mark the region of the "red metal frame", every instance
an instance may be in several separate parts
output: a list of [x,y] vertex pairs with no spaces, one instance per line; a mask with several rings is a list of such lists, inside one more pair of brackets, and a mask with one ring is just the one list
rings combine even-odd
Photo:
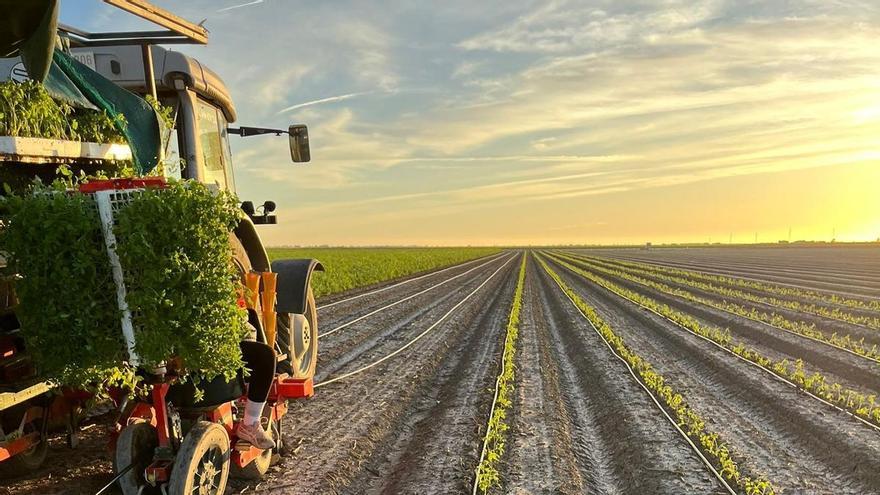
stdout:
[[[21,436],[4,444],[0,443],[0,462],[7,460],[13,456],[25,451],[36,445],[40,442],[41,432],[35,431]],[[44,407],[32,406],[26,410],[21,422],[24,425],[43,418],[44,412]],[[23,431],[19,429],[18,432]]]
[[[134,422],[147,421],[156,428],[159,447],[156,452],[163,450],[167,453],[173,447],[169,435],[170,428],[167,405],[165,398],[170,385],[169,381],[150,385],[150,401],[136,403],[128,413],[117,422],[115,434],[111,441],[111,450],[115,450],[115,440],[122,428]],[[230,443],[233,447],[230,461],[239,467],[244,467],[262,454],[263,451],[249,444],[238,445],[237,432],[240,422],[235,420],[233,413],[233,402],[226,402],[208,410],[197,410],[191,419],[201,418],[222,425],[226,430],[230,438]],[[313,379],[301,380],[290,379],[285,373],[275,376],[267,401],[269,421],[273,422],[284,416],[288,412],[287,399],[310,397],[314,394]],[[164,457],[155,460],[145,471],[145,478],[155,484],[169,480],[173,458]],[[238,401],[245,401],[247,395],[243,395]]]
[[40,439],[40,432],[33,432],[17,438],[4,445],[0,445],[0,462],[4,461],[14,456],[31,448],[39,443]]
[[130,189],[153,188],[162,188],[167,187],[167,180],[163,177],[145,177],[143,178],[118,178],[102,180],[94,180],[79,186],[79,191],[83,193],[92,193],[100,191]]

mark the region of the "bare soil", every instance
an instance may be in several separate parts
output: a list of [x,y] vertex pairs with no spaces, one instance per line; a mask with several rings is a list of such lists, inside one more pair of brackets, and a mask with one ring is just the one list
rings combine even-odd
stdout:
[[583,317],[540,267],[532,261],[529,265],[517,363],[517,397],[514,410],[510,457],[505,466],[504,493],[724,493],[719,483],[631,376],[622,362],[616,359]]
[[[519,265],[515,252],[509,252],[431,274],[375,294],[369,291],[394,285],[398,280],[319,300],[319,320],[322,333],[457,275],[464,275],[320,339],[317,383],[363,367],[399,349],[434,323],[498,270],[496,274],[450,317],[398,355],[362,373],[318,388],[314,398],[291,402],[283,433],[289,451],[262,481],[231,480],[227,493],[323,494],[328,493],[470,493],[489,412]],[[528,264],[515,366],[517,374],[506,449],[501,465],[502,485],[491,493],[636,493],[640,494],[723,493],[721,485],[551,279],[531,258]],[[633,350],[648,360],[708,423],[709,430],[722,434],[745,474],[768,476],[785,493],[880,494],[880,433],[824,405],[665,320],[551,262],[562,278],[606,319]],[[880,297],[880,248],[791,249],[589,250],[592,254],[753,278],[866,299]],[[745,319],[609,276],[614,282],[665,303],[706,323],[729,329],[735,338],[774,358],[803,359],[805,364],[850,387],[880,391],[880,367],[848,353]],[[0,494],[93,494],[113,477],[106,445],[114,414],[108,413],[87,420],[78,449],[68,449],[63,435],[53,434],[47,465],[38,472],[0,481]],[[808,315],[792,312],[789,316],[811,322]]]
[[880,438],[876,431],[841,414],[771,377],[766,373],[659,317],[551,262],[560,274],[624,339],[633,350],[651,362],[673,387],[684,395],[694,409],[707,419],[709,428],[723,436],[748,472],[767,475],[788,493],[826,493],[853,494],[876,493],[880,484]]

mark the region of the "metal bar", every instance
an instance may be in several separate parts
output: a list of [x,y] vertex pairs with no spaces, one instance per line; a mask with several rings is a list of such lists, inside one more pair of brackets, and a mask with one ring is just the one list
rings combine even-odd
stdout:
[[156,416],[156,427],[158,435],[158,441],[159,447],[166,447],[170,446],[170,441],[169,422],[167,406],[165,398],[169,388],[169,383],[160,383],[153,385],[152,393],[152,404],[155,410]]
[[61,31],[83,37],[88,37],[89,33],[69,25],[61,23],[58,24],[58,29]]
[[25,389],[17,392],[10,392],[0,393],[0,411],[34,398],[54,388],[49,382],[40,382]]
[[[121,46],[142,45],[146,41],[143,39],[119,40],[106,40],[90,41],[77,38],[71,36],[67,38],[72,41],[72,46],[79,47]],[[188,38],[180,36],[181,37],[146,39],[148,43],[156,45],[179,44],[192,44],[192,41]]]
[[76,36],[89,41],[116,39],[136,39],[140,40],[154,38],[179,37],[185,36],[172,30],[131,31],[121,32],[105,32],[93,33],[65,24],[59,24],[59,30],[66,33]]
[[144,0],[104,0],[105,3],[112,5],[187,37],[193,41],[200,44],[207,44],[208,40],[207,31],[204,27],[194,24],[152,4]]
[[145,43],[141,45],[145,79],[146,88],[148,94],[152,95],[153,98],[158,101],[153,62],[150,45]]
[[85,37],[91,40],[124,39],[140,38],[142,39],[183,36],[171,30],[160,30],[158,31],[142,31],[120,32],[85,33]]

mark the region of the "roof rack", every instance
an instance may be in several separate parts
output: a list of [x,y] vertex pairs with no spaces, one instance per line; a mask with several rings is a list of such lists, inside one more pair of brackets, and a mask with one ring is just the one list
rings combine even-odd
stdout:
[[81,47],[98,46],[141,45],[143,60],[147,90],[153,97],[157,98],[152,56],[149,46],[157,44],[208,44],[208,31],[200,24],[195,24],[173,14],[144,0],[103,0],[104,2],[140,17],[166,29],[157,31],[112,32],[92,33],[71,26],[60,24],[59,28],[71,42],[72,45]]

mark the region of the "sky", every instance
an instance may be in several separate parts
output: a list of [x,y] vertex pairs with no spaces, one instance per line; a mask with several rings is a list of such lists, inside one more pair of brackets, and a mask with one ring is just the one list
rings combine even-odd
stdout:
[[[309,125],[312,162],[292,165],[285,138],[232,138],[238,195],[257,204],[270,198],[278,204],[278,225],[259,228],[267,245],[512,245],[698,242],[771,242],[792,239],[855,241],[880,239],[880,2],[869,0],[738,0],[482,1],[154,0],[156,4],[208,28],[209,46],[180,48],[222,75],[236,103],[240,125],[282,127],[298,122]],[[143,28],[145,24],[96,0],[62,0],[62,21],[94,31]]]

